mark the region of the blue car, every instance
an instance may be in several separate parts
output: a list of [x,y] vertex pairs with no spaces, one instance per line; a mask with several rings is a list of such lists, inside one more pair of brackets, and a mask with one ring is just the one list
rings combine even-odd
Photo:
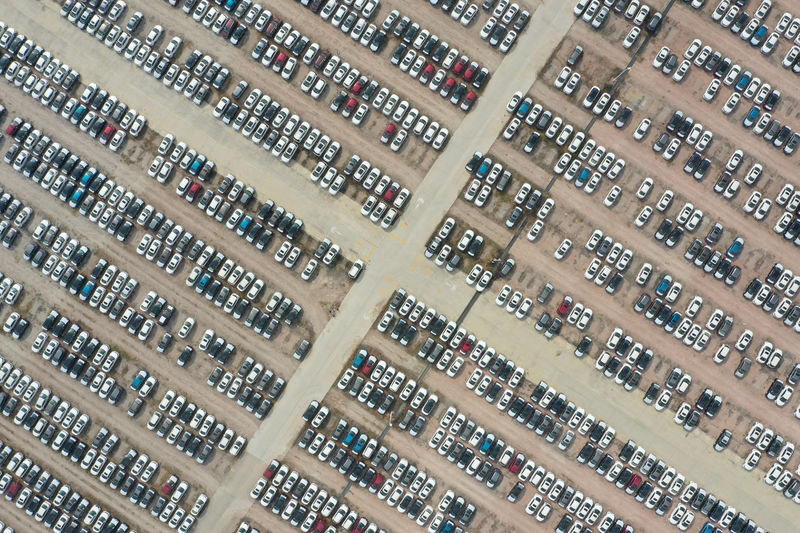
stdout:
[[665,295],[672,283],[672,279],[671,276],[665,274],[661,279],[658,284],[654,292],[659,296],[663,297]]
[[726,254],[729,258],[733,259],[739,256],[742,250],[744,245],[744,241],[741,237],[737,237],[731,244],[727,249]]
[[486,455],[491,449],[495,441],[494,435],[490,433],[486,437],[479,450],[482,454]]
[[351,365],[354,370],[358,370],[362,367],[364,362],[368,356],[366,350],[361,349],[356,355]]
[[752,36],[750,40],[751,46],[758,46],[761,44],[768,32],[767,26],[763,25],[759,26]]
[[74,112],[71,118],[72,123],[78,125],[87,113],[89,109],[84,106],[79,106]]
[[202,277],[197,284],[196,289],[197,292],[202,293],[206,290],[207,286],[213,278],[210,274],[206,273]]
[[476,176],[477,178],[482,179],[486,176],[492,164],[492,160],[486,157],[477,171]]
[[579,175],[575,178],[574,185],[579,188],[584,186],[591,174],[590,168],[584,167],[581,171]]
[[348,448],[352,444],[359,432],[358,428],[356,426],[352,426],[347,434],[343,440],[343,445]]
[[75,208],[81,203],[85,195],[86,191],[82,186],[73,192],[69,200],[70,207]]
[[748,113],[743,119],[742,123],[744,127],[749,128],[753,127],[760,114],[760,109],[756,106],[752,106]]
[[746,88],[750,81],[752,76],[749,71],[747,71],[741,75],[734,88],[739,92],[741,92]]
[[87,301],[94,291],[96,287],[96,283],[93,281],[89,281],[84,286],[80,292],[79,297],[82,301]]
[[96,174],[96,172],[93,168],[89,168],[84,174],[79,183],[83,186],[87,186],[92,180]]
[[356,442],[353,447],[353,452],[360,454],[364,449],[368,441],[368,437],[363,433]]
[[146,370],[140,370],[135,377],[130,386],[132,390],[138,391],[142,386],[147,378],[149,374]]
[[516,114],[517,118],[523,119],[527,114],[531,107],[533,103],[530,98],[526,98],[521,104],[519,108],[517,109]]
[[667,322],[664,325],[664,329],[668,332],[672,332],[677,326],[681,320],[682,316],[680,312],[674,311]]

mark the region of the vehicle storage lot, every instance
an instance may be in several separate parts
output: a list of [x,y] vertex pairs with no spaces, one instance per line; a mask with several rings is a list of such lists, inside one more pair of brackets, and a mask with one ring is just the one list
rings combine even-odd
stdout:
[[[318,103],[298,90],[308,68],[300,62],[288,89],[284,80],[249,57],[259,33],[251,29],[238,49],[167,2],[132,2],[118,22],[122,26],[136,9],[145,15],[137,34],[142,41],[153,24],[162,24],[161,49],[174,34],[184,38],[179,63],[196,47],[211,55],[233,73],[224,91],[214,91],[199,108],[59,16],[59,3],[39,2],[13,7],[0,17],[82,72],[76,99],[90,81],[142,111],[149,119],[145,133],[137,139],[129,137],[120,155],[108,150],[9,83],[0,103],[6,107],[5,125],[19,115],[202,239],[252,270],[267,284],[257,303],[262,309],[275,289],[304,306],[298,323],[282,326],[269,342],[182,283],[195,263],[186,259],[170,277],[135,251],[143,232],[138,226],[124,245],[8,165],[2,165],[3,189],[35,210],[12,250],[2,249],[4,275],[24,284],[23,299],[3,308],[3,321],[12,310],[31,322],[21,342],[4,333],[5,357],[92,417],[88,441],[101,425],[120,435],[122,443],[111,459],[119,463],[129,446],[162,463],[151,487],[159,489],[173,472],[192,486],[183,506],[187,513],[201,492],[211,498],[197,531],[234,531],[243,519],[262,531],[296,531],[277,509],[247,497],[259,474],[274,457],[341,499],[354,511],[339,530],[373,522],[376,530],[426,530],[449,519],[472,531],[523,530],[543,525],[524,511],[530,499],[539,492],[551,509],[544,528],[556,528],[568,503],[591,510],[570,496],[560,507],[551,491],[523,481],[525,489],[515,504],[505,498],[519,480],[508,462],[519,452],[603,508],[591,522],[571,508],[568,515],[596,530],[608,511],[641,532],[672,529],[667,520],[681,502],[682,488],[662,517],[575,460],[588,438],[573,427],[574,439],[565,452],[556,445],[570,428],[565,422],[553,444],[483,402],[464,384],[478,367],[504,389],[527,401],[541,379],[617,431],[606,449],[616,459],[629,438],[686,477],[770,531],[791,530],[796,504],[762,481],[778,454],[764,455],[751,473],[741,467],[755,446],[744,439],[756,420],[792,443],[798,442],[795,399],[782,408],[763,396],[776,377],[784,381],[796,362],[796,333],[743,299],[742,292],[753,277],[764,279],[775,261],[796,271],[797,247],[772,230],[784,209],[773,200],[792,181],[796,164],[740,124],[752,104],[744,98],[732,115],[719,111],[732,89],[723,86],[711,104],[702,99],[711,75],[695,65],[680,84],[653,68],[651,60],[663,45],[679,56],[696,36],[783,92],[773,116],[792,126],[797,104],[791,89],[796,75],[779,65],[790,46],[785,39],[768,58],[710,19],[710,2],[699,12],[677,1],[613,97],[632,108],[632,117],[622,130],[599,117],[592,126],[590,137],[627,162],[619,179],[602,181],[594,194],[584,194],[561,176],[545,196],[556,201],[543,229],[533,242],[525,237],[535,217],[524,218],[510,230],[504,222],[514,206],[514,195],[524,181],[542,190],[553,177],[553,167],[566,149],[542,137],[532,155],[523,152],[531,128],[524,124],[511,142],[501,137],[510,117],[505,108],[509,97],[518,89],[581,131],[592,117],[579,103],[593,84],[607,90],[632,57],[620,44],[632,23],[613,13],[599,33],[573,17],[572,6],[560,2],[522,2],[534,17],[506,56],[477,37],[490,13],[481,8],[467,29],[428,3],[382,2],[372,22],[378,25],[393,8],[430,29],[493,73],[467,115],[428,90],[389,62],[398,39],[393,36],[377,56],[297,3],[268,7],[322,47],[330,49],[449,129],[449,141],[441,154],[412,135],[398,153],[379,143],[388,119],[373,109],[360,127],[325,108],[339,89],[333,82]],[[370,193],[353,182],[334,198],[307,178],[317,161],[310,153],[286,166],[209,115],[222,94],[228,96],[242,77],[342,144],[341,153],[334,162],[340,171],[355,152],[410,189],[411,197],[397,224],[387,231],[355,214]],[[172,194],[184,171],[177,171],[164,186],[146,175],[164,134],[168,133],[217,162],[217,176],[202,185],[215,189],[228,171],[256,188],[258,204],[270,198],[305,221],[305,232],[296,242],[305,250],[293,272],[271,260],[284,236],[263,252],[229,237],[233,233]],[[144,344],[42,274],[21,256],[41,218],[50,219],[92,250],[81,270],[86,276],[100,257],[124,267],[141,284],[128,303],[136,308],[150,289],[177,309],[167,328],[157,327]],[[332,435],[341,417],[436,480],[436,487],[411,506],[415,518],[427,506],[420,524],[388,507],[352,476],[309,456],[303,436],[311,426],[300,417],[311,399],[331,409],[327,421],[313,431],[387,478],[395,471]],[[469,356],[476,340],[454,344],[452,359],[464,358],[453,378],[430,366],[417,353],[431,333],[419,324],[406,348],[389,335],[402,314],[394,307],[394,321],[385,333],[375,331],[395,290],[401,287],[525,369],[525,378],[517,388]],[[115,380],[128,391],[116,407],[28,351],[52,307],[122,353]],[[247,446],[237,459],[217,448],[203,467],[146,428],[165,391],[176,390],[247,439]],[[263,422],[203,383],[219,364],[197,347],[207,327],[236,346],[236,355],[223,367],[234,375],[248,355],[288,382]],[[337,384],[360,346],[437,396],[423,425],[408,434],[422,407],[405,422],[406,402],[397,401],[383,415],[358,392]],[[664,272],[683,285],[673,309],[682,312],[696,293],[705,301],[694,322],[703,325],[715,308],[721,308],[735,323],[725,340],[715,334],[702,352],[669,335],[631,308],[643,290],[653,295]],[[22,448],[39,465],[62,475],[94,502],[114,511],[137,530],[167,530],[167,527],[83,469],[50,451],[21,426],[0,417],[15,450]],[[496,488],[455,471],[456,457],[428,445],[450,405],[514,449],[498,463],[505,445],[496,446],[488,464],[503,475]],[[670,164],[650,149],[677,108],[715,134],[706,154],[712,165],[702,182],[680,171],[693,149],[686,145]],[[595,361],[615,327],[656,353],[630,393],[594,369]],[[731,288],[679,256],[695,237],[701,240],[716,220],[726,227],[717,246],[723,253],[735,236],[743,237],[746,246],[734,263],[742,268],[738,282]],[[596,227],[634,253],[621,284],[612,296],[582,275],[595,254],[583,246]],[[477,150],[504,164],[514,176],[505,191],[495,190],[483,208],[463,198],[473,178],[463,169],[471,154]],[[460,236],[469,227],[486,240],[475,258],[463,253],[462,264],[451,274],[423,253],[447,215],[458,221],[447,241],[455,249]],[[565,321],[559,334],[550,341],[533,328],[543,310],[555,316],[556,308],[566,294],[595,312],[584,332]],[[741,148],[744,160],[734,177],[740,180],[757,160],[764,165],[764,173],[755,188],[744,184],[732,201],[712,191],[732,152]],[[664,215],[674,220],[688,200],[705,215],[673,250],[651,239]],[[701,415],[698,428],[689,433],[670,419],[684,400],[692,405],[706,386],[725,399],[718,416]],[[694,380],[685,396],[674,392],[668,409],[662,414],[640,401],[653,381],[662,388],[673,367],[680,366]],[[499,269],[497,259],[518,230],[521,232],[508,251],[517,265],[475,299],[475,289],[462,281],[475,265]],[[342,246],[340,262],[333,269],[321,265],[311,284],[299,278],[305,262],[324,237]],[[584,77],[573,97],[552,86],[576,43],[586,50],[576,69]],[[134,419],[124,413],[137,395],[127,387],[143,367],[160,380],[155,391]],[[534,300],[526,319],[519,321],[493,302],[505,283]],[[743,212],[742,205],[756,188],[775,203],[762,222]],[[642,229],[633,223],[643,205],[654,205],[666,187],[675,192],[670,209],[654,213]],[[744,380],[733,376],[742,355],[733,346],[745,328],[755,332],[746,354],[753,366]],[[759,346],[767,339],[784,353],[777,371],[755,361]],[[468,519],[440,502],[448,489],[475,506],[475,517]],[[408,479],[393,506],[408,510],[419,490]],[[19,531],[43,526],[15,508],[8,522]],[[728,450],[718,453],[713,442],[724,428],[734,432]],[[639,143],[630,135],[645,116],[653,121],[648,135]],[[584,334],[595,341],[584,361],[572,355]],[[707,519],[697,507],[681,527],[699,530]],[[195,346],[193,360],[184,369],[174,364],[184,345]],[[306,361],[299,363],[291,356],[305,338],[314,344]],[[485,461],[484,440],[456,439]],[[646,288],[634,281],[644,261],[654,266]],[[357,258],[368,264],[355,284],[346,271]],[[176,331],[189,315],[198,322],[184,341]],[[165,330],[176,334],[165,355],[155,349]],[[635,198],[646,175],[655,181],[645,201]],[[565,237],[573,247],[561,262],[552,255]],[[612,209],[602,204],[613,184],[622,189]],[[727,359],[718,364],[711,358],[723,342],[731,346]],[[773,26],[788,5],[774,4],[766,23]],[[546,304],[535,301],[547,282],[555,287]],[[793,473],[798,461],[790,453],[784,471]],[[5,154],[14,141],[8,134],[0,147]]]

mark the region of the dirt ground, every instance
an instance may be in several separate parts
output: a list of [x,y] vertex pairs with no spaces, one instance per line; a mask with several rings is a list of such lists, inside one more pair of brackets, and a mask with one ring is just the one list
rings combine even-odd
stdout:
[[[778,409],[762,396],[777,371],[756,367],[742,382],[731,376],[740,358],[734,349],[722,372],[710,358],[722,342],[732,346],[744,328],[753,330],[756,336],[745,354],[752,359],[765,339],[784,349],[784,363],[777,372],[779,377],[796,363],[795,354],[786,349],[796,343],[796,333],[779,325],[773,316],[743,305],[740,292],[752,277],[764,277],[774,261],[790,262],[797,252],[795,248],[771,230],[781,211],[775,207],[763,223],[756,222],[739,210],[742,195],[730,202],[707,190],[710,177],[700,184],[676,169],[683,157],[669,165],[650,150],[650,144],[677,107],[682,109],[715,132],[715,141],[707,155],[721,167],[732,150],[726,136],[738,130],[711,125],[729,119],[700,99],[709,77],[694,70],[703,81],[691,77],[682,84],[691,87],[699,103],[681,94],[685,88],[671,81],[665,84],[661,73],[649,66],[652,54],[645,52],[623,85],[620,98],[636,110],[627,129],[621,131],[599,119],[592,130],[592,137],[628,162],[622,177],[615,182],[623,188],[622,199],[610,210],[599,204],[612,185],[605,184],[592,196],[576,191],[571,184],[559,179],[550,193],[558,208],[547,222],[542,236],[533,245],[521,237],[512,250],[512,257],[533,268],[518,269],[509,283],[516,289],[524,278],[530,288],[533,273],[539,286],[549,280],[557,288],[551,304],[555,307],[565,293],[595,310],[595,317],[589,333],[597,341],[603,341],[615,325],[624,324],[626,332],[647,346],[663,346],[661,339],[667,339],[668,346],[655,351],[665,364],[654,365],[660,382],[674,365],[689,370],[696,380],[693,392],[708,386],[721,393],[732,410],[729,421],[718,417],[707,429],[714,436],[722,426],[746,432],[755,416],[792,440],[800,438],[794,431],[791,408]],[[736,262],[743,270],[739,283],[732,289],[717,281],[706,283],[710,275],[694,267],[679,255],[691,241],[686,239],[671,253],[658,242],[639,238],[639,231],[652,232],[661,219],[655,214],[643,229],[631,224],[644,204],[653,205],[667,187],[676,193],[671,208],[664,214],[672,219],[688,200],[707,215],[690,238],[702,238],[716,220],[727,227],[718,247],[741,235],[748,244],[743,255]],[[700,356],[670,335],[658,334],[631,310],[631,305],[643,289],[631,282],[644,261],[655,265],[654,280],[666,271],[685,286],[674,308],[682,310],[695,294],[703,296],[704,306],[695,321],[702,324],[717,306],[735,318],[734,330],[722,341],[717,335]],[[634,259],[625,276],[629,280],[612,300],[581,277],[593,255],[582,246],[596,227],[634,251]],[[513,145],[499,139],[491,152],[522,178],[541,188],[559,152],[550,146],[542,146],[534,158],[534,168],[520,148],[526,137],[524,133]],[[552,74],[529,91],[536,101],[542,101],[578,127],[586,123],[590,114],[578,107],[555,104],[568,99],[548,82],[556,76],[574,44],[566,39],[547,71]],[[596,50],[612,64],[625,65],[617,56],[625,49],[590,31],[581,38],[587,52],[580,69],[589,68],[583,87],[600,82],[614,68],[591,60]],[[490,206],[487,215],[496,222],[480,224],[481,233],[497,241],[510,232],[501,225],[511,208]],[[658,50],[662,38],[675,49],[683,49],[673,41],[688,19],[689,9],[676,9],[678,23],[662,33],[648,49]],[[764,163],[782,173],[792,165],[790,158],[772,156],[760,141],[747,142],[746,153],[764,151]],[[550,257],[564,237],[570,237],[574,247],[569,257],[560,264],[540,259],[534,247]],[[646,116],[654,120],[651,134],[639,144],[630,135],[636,124]],[[645,175],[655,179],[655,185],[646,202],[639,201],[634,194]],[[764,177],[758,187],[766,183],[765,197],[773,197],[786,181]],[[507,205],[522,181],[517,179],[507,196],[496,197],[501,205]],[[462,201],[456,213],[467,211],[480,217],[480,210]],[[658,86],[662,99],[633,100],[636,94],[654,95]],[[794,108],[791,96],[780,107]],[[576,295],[576,286],[594,287]],[[612,28],[603,32],[615,36],[623,33]],[[574,266],[574,271],[563,269],[564,262]],[[646,389],[651,380],[645,379],[640,386]],[[746,170],[750,163],[747,158],[741,168]],[[723,102],[727,96],[719,95],[716,102]],[[582,336],[576,331],[575,342]]]
[[[371,110],[367,123],[357,127],[348,120],[331,112],[328,105],[339,89],[331,80],[323,98],[316,102],[298,89],[309,68],[300,61],[290,85],[297,90],[286,91],[286,83],[281,77],[252,59],[249,54],[258,41],[253,30],[238,48],[222,41],[220,37],[188,16],[164,3],[136,1],[130,7],[142,11],[147,20],[162,24],[169,35],[177,33],[185,39],[181,56],[188,56],[195,47],[209,53],[231,70],[233,78],[224,92],[229,93],[242,78],[269,95],[278,96],[282,104],[299,113],[303,118],[342,144],[342,166],[353,152],[372,162],[373,166],[391,170],[390,175],[413,192],[436,157],[436,152],[411,134],[405,148],[398,154],[377,142],[387,123],[387,119],[375,109]],[[327,48],[360,71],[409,101],[412,105],[453,132],[465,114],[431,91],[425,89],[416,81],[389,62],[393,48],[387,45],[381,54],[384,60],[376,61],[373,53],[359,45],[353,45],[352,39],[331,25],[315,18],[302,6],[294,3],[283,3],[278,10],[271,6],[272,13],[290,24],[296,29],[319,44],[321,49]],[[382,22],[389,10],[381,9],[374,19]],[[210,111],[217,102],[215,97],[207,106]]]
[[[652,56],[665,44],[679,55],[697,35],[782,91],[783,99],[773,115],[784,123],[797,120],[796,78],[779,64],[789,45],[782,39],[774,55],[765,57],[710,20],[711,2],[699,13],[676,1],[660,33],[646,47],[615,95],[635,112],[623,131],[598,118],[590,136],[628,162],[617,182],[623,195],[611,210],[601,204],[611,185],[605,180],[591,197],[559,178],[549,194],[557,204],[535,244],[521,236],[510,250],[518,266],[507,280],[496,280],[467,316],[466,326],[533,370],[517,392],[526,398],[542,375],[581,406],[620,417],[612,454],[630,437],[669,462],[679,453],[678,439],[686,436],[684,447],[699,446],[691,461],[710,456],[708,472],[683,472],[688,478],[707,479],[709,493],[728,478],[719,475],[719,467],[734,468],[733,479],[746,480],[747,486],[719,488],[761,503],[766,490],[757,473],[745,474],[738,465],[751,448],[742,437],[756,418],[795,443],[800,437],[792,412],[795,401],[781,410],[762,396],[768,384],[796,364],[796,333],[743,302],[741,292],[752,277],[763,277],[776,260],[797,271],[798,250],[771,230],[782,210],[776,204],[762,223],[740,211],[751,189],[746,186],[731,202],[709,190],[734,148],[742,148],[747,156],[736,174],[740,180],[755,161],[765,164],[765,173],[756,188],[770,199],[796,174],[796,162],[738,128],[750,104],[744,101],[730,117],[719,111],[732,89],[723,86],[712,104],[701,97],[712,76],[694,66],[680,85],[651,67]],[[256,437],[261,423],[204,383],[214,364],[200,352],[184,370],[173,363],[184,343],[178,339],[165,356],[153,351],[164,330],[176,331],[188,315],[198,321],[187,342],[194,345],[209,326],[238,347],[229,369],[235,370],[247,354],[289,381],[299,366],[290,355],[300,338],[318,338],[350,288],[345,265],[322,270],[311,285],[267,258],[279,244],[263,252],[229,239],[229,231],[170,194],[175,180],[162,187],[145,174],[164,131],[150,130],[141,141],[130,141],[119,158],[10,86],[1,99],[11,117],[22,115],[54,139],[94,162],[97,167],[196,235],[260,274],[267,284],[259,306],[277,289],[304,305],[301,325],[283,329],[271,343],[217,311],[182,282],[192,266],[185,263],[173,279],[134,253],[141,229],[124,246],[5,165],[0,171],[4,188],[36,209],[30,232],[44,215],[93,249],[86,271],[101,257],[121,266],[142,283],[132,301],[135,305],[152,288],[178,309],[170,326],[157,329],[145,345],[24,263],[20,252],[30,240],[28,232],[12,251],[3,250],[3,272],[26,285],[19,309],[34,326],[21,343],[2,337],[9,358],[92,416],[92,430],[105,424],[123,439],[117,459],[132,445],[162,462],[159,483],[174,471],[193,485],[189,500],[201,491],[211,494],[235,472],[236,461],[219,451],[203,468],[143,427],[165,390],[175,389],[247,437]],[[466,479],[426,444],[450,404],[506,441],[641,531],[663,531],[666,523],[572,459],[587,439],[579,436],[566,454],[495,411],[462,385],[475,366],[469,360],[454,381],[435,369],[425,375],[424,386],[439,396],[441,402],[418,439],[391,427],[383,443],[438,478],[430,503],[434,506],[448,487],[478,506],[474,531],[523,530],[542,527],[523,511],[535,490],[530,485],[516,506],[504,499],[516,477],[504,470],[503,484],[496,490]],[[377,142],[388,120],[373,109],[366,124],[358,128],[325,109],[338,88],[332,85],[319,103],[297,90],[308,68],[301,64],[290,85],[248,57],[258,37],[252,31],[239,50],[167,3],[130,0],[126,17],[136,9],[145,13],[144,29],[160,23],[166,30],[165,44],[175,33],[185,38],[181,58],[199,47],[233,72],[226,94],[242,79],[272,95],[343,144],[339,164],[357,152],[415,193],[440,155],[415,137],[397,154]],[[594,310],[594,320],[586,333],[565,324],[562,337],[574,345],[585,333],[595,340],[594,356],[616,325],[657,353],[638,388],[662,381],[675,365],[692,374],[694,383],[686,397],[672,400],[671,410],[709,386],[726,399],[716,419],[703,416],[698,431],[686,435],[662,414],[652,421],[638,391],[626,394],[592,370],[593,360],[577,361],[563,339],[546,343],[529,327],[544,308],[552,314],[565,293]],[[44,317],[54,306],[126,357],[114,375],[125,386],[142,366],[158,377],[161,383],[138,418],[123,422],[131,395],[116,409],[27,351]],[[531,87],[517,87],[580,131],[592,117],[578,102],[592,84],[608,88],[632,57],[621,45],[631,23],[614,14],[600,33],[578,20],[546,63],[540,80]],[[388,62],[397,40],[394,36],[378,57],[296,3],[286,2],[271,12],[404,98],[454,133],[466,116]],[[487,238],[480,262],[496,257],[513,235],[504,223],[520,183],[545,187],[563,150],[547,139],[531,156],[520,150],[531,129],[525,125],[512,143],[498,137],[488,153],[515,174],[512,184],[481,210],[459,198],[448,213],[458,220],[454,240],[469,226]],[[643,289],[633,281],[643,262],[654,264],[653,280],[668,271],[684,288],[674,308],[682,311],[696,293],[706,302],[695,321],[703,324],[716,306],[735,317],[735,327],[725,340],[716,336],[700,354],[645,322],[630,305]],[[483,8],[466,30],[436,7],[387,0],[372,19],[377,25],[396,8],[494,72],[505,58],[476,35],[489,16]],[[680,171],[691,150],[686,146],[671,164],[650,149],[676,108],[714,132],[714,142],[705,153],[713,162],[705,181],[699,183]],[[702,238],[716,220],[726,227],[718,248],[740,235],[747,244],[737,263],[743,270],[739,283],[731,289],[691,266],[680,255],[693,238]],[[612,298],[582,275],[592,256],[582,245],[596,227],[635,252],[623,284]],[[745,355],[752,358],[765,339],[784,349],[784,363],[776,372],[756,365],[742,381],[732,376],[741,356],[735,349],[721,366],[710,359],[721,342],[732,346],[744,328],[753,329],[755,338]],[[138,530],[163,530],[162,524],[68,461],[67,471],[96,502],[128,512]],[[706,213],[701,225],[672,251],[648,237],[663,216],[674,218],[687,200]],[[390,421],[333,387],[323,400],[334,411],[324,431],[331,432],[339,415],[378,435]],[[536,304],[525,322],[504,316],[492,302],[503,282],[533,298],[548,280],[557,288],[547,305]],[[386,336],[370,330],[362,344],[414,378],[425,368],[415,353],[425,334],[406,350]],[[365,489],[355,486],[347,493],[346,502],[387,530],[419,530],[407,517],[398,517]],[[346,479],[296,446],[280,457],[331,492],[342,492]],[[581,88],[569,98],[551,85],[575,44],[584,46]],[[667,187],[676,193],[671,208],[640,229],[631,223],[644,204],[653,205]],[[29,446],[36,461],[55,469],[64,464],[15,425],[9,431],[16,446]],[[289,531],[291,526],[254,502],[244,516],[268,531]],[[350,186],[335,206],[324,204],[320,219],[339,210],[355,211],[367,193]],[[62,21],[74,47],[105,58],[104,46]],[[730,453],[714,456],[710,446],[723,427],[735,431]],[[252,165],[261,162],[260,148],[237,140],[236,154]],[[159,83],[137,72],[147,90],[167,103],[173,96]],[[630,135],[644,116],[654,121],[648,136],[638,144]],[[573,251],[560,263],[552,253],[564,237],[573,240]],[[645,202],[634,196],[645,175],[656,182]],[[11,516],[18,531],[37,527],[23,512]],[[316,232],[302,240],[306,259],[321,237]],[[459,295],[471,291],[462,281],[466,271],[452,274]],[[269,181],[254,178],[261,200],[270,195]],[[788,5],[775,5],[767,22],[772,25]],[[303,156],[295,169],[306,173],[315,163]],[[221,94],[217,92],[197,113],[209,113]],[[556,507],[544,527],[551,528],[564,512]],[[775,514],[783,517],[785,503],[776,492]],[[520,6],[534,12],[543,2],[530,0]],[[375,236],[359,237],[367,254]],[[462,164],[451,169],[470,183]],[[421,293],[432,307],[446,304]],[[763,458],[758,469],[764,472],[773,461]],[[655,430],[668,424],[662,443]]]

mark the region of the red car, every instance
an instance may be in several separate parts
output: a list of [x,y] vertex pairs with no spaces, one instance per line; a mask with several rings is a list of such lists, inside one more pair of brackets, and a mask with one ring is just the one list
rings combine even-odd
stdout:
[[318,519],[313,528],[311,531],[314,533],[323,533],[327,527],[327,524],[324,519],[320,518],[321,519]]
[[571,297],[567,295],[563,299],[557,310],[558,314],[563,317],[568,313],[573,301]]
[[473,61],[468,67],[465,72],[463,76],[464,80],[470,82],[475,76],[477,72],[479,67],[478,63]]
[[518,453],[514,460],[509,467],[510,472],[515,473],[519,472],[524,463],[524,457],[522,453]]
[[288,59],[287,53],[280,52],[277,57],[273,65],[273,71],[278,72],[282,70],[286,63]]
[[374,356],[369,356],[364,365],[361,369],[362,373],[366,375],[369,375],[375,367],[377,360]]
[[465,55],[462,55],[458,62],[454,65],[452,69],[454,74],[459,75],[463,73],[469,62],[469,58]]
[[15,135],[18,130],[24,122],[21,118],[17,117],[9,124],[6,130],[6,134],[11,136]]
[[626,486],[625,490],[627,494],[632,494],[638,490],[642,482],[642,478],[636,473],[631,479]]
[[221,36],[227,40],[233,32],[237,28],[238,24],[235,18],[230,18],[224,25],[220,32]]
[[203,186],[199,183],[195,182],[191,186],[188,191],[186,196],[186,200],[192,204],[196,198],[203,190]]
[[106,145],[116,132],[116,127],[109,123],[104,129],[100,136],[100,140],[101,144]]
[[370,492],[375,493],[380,489],[383,484],[385,480],[385,475],[378,473],[375,478],[371,484],[369,488]]
[[368,525],[369,523],[367,519],[363,517],[361,517],[357,523],[351,531],[353,532],[351,533],[363,533]]
[[466,354],[471,350],[475,343],[476,339],[474,335],[470,334],[463,340],[459,348],[459,350],[462,354]]
[[456,82],[454,78],[449,77],[445,83],[440,91],[440,97],[447,98],[455,86]]
[[435,72],[435,66],[429,63],[423,70],[418,79],[420,83],[424,85],[428,83]]
[[13,481],[10,485],[6,493],[6,498],[9,500],[13,500],[17,495],[22,487],[21,483],[17,481]]
[[400,188],[400,186],[397,182],[393,182],[383,195],[383,198],[388,201],[392,201],[396,195]]
[[273,460],[264,472],[263,477],[270,481],[274,475],[277,471],[280,466],[280,462],[277,460]]
[[264,32],[267,38],[272,39],[282,24],[282,20],[276,17],[271,20]]
[[396,125],[393,123],[389,123],[387,126],[380,139],[383,144],[389,143],[393,137],[397,129]]
[[352,87],[351,90],[354,94],[359,95],[363,90],[367,84],[368,80],[367,76],[363,76],[358,79]]
[[474,103],[477,98],[477,94],[474,91],[470,90],[467,94],[465,98],[462,102],[460,106],[463,111],[468,111]]
[[351,97],[345,106],[343,110],[342,114],[344,118],[349,118],[355,110],[358,105],[357,99]]
[[179,481],[179,479],[176,475],[172,475],[162,487],[162,493],[165,495],[169,495],[172,493]]
[[313,64],[315,68],[319,70],[323,69],[328,60],[332,55],[328,49],[323,49],[325,50],[320,51],[315,59]]

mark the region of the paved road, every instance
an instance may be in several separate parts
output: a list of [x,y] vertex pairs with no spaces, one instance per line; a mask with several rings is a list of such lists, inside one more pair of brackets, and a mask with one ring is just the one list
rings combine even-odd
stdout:
[[574,21],[571,5],[560,0],[547,0],[533,15],[530,27],[494,74],[493,79],[477,106],[454,133],[446,149],[433,166],[416,192],[412,204],[393,233],[396,239],[384,239],[377,247],[362,278],[350,291],[340,307],[338,315],[321,333],[309,358],[299,366],[284,397],[250,442],[246,454],[230,472],[211,501],[206,517],[199,524],[198,533],[227,531],[252,503],[247,494],[268,459],[281,455],[291,445],[301,426],[301,413],[311,400],[322,398],[333,384],[346,359],[350,356],[373,322],[379,309],[398,286],[407,287],[433,301],[444,313],[454,314],[464,307],[470,295],[461,285],[458,292],[451,276],[432,266],[421,255],[425,242],[455,200],[468,177],[462,170],[468,154],[489,149],[505,121],[505,106],[514,91],[531,86],[542,67]]

